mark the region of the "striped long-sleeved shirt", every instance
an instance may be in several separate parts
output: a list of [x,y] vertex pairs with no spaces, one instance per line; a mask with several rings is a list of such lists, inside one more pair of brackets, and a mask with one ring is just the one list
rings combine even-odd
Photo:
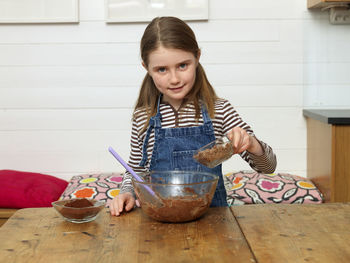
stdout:
[[[143,143],[146,133],[145,129],[143,128],[147,118],[146,112],[141,109],[137,109],[134,116],[132,124],[131,145],[131,150],[128,165],[137,173],[143,173],[149,171],[150,161],[152,154],[154,143],[154,130],[152,131],[147,148],[147,161],[145,167],[140,167],[139,164],[142,158],[142,153]],[[237,126],[246,130],[248,134],[255,136],[250,126],[244,122],[227,99],[217,99],[214,106],[215,108],[215,117],[212,121],[214,129],[215,138],[220,138],[233,128]],[[190,127],[203,125],[202,115],[197,121],[195,117],[195,108],[192,102],[184,105],[177,111],[170,104],[164,103],[160,103],[160,112],[162,116],[161,124],[163,128]],[[273,152],[272,148],[262,141],[258,140],[264,150],[264,154],[261,156],[257,156],[246,151],[239,154],[254,170],[259,172],[270,173],[274,172],[277,163],[275,154]],[[124,176],[120,193],[129,192],[134,193],[131,181],[131,176],[127,171]]]

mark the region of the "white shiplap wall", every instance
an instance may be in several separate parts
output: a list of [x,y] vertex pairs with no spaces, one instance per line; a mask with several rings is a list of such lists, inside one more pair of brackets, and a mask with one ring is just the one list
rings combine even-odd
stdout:
[[[108,146],[112,146],[127,160],[129,153],[130,121],[132,110],[144,72],[140,63],[138,45],[146,23],[118,24],[105,24],[103,0],[80,0],[80,24],[0,25],[0,169],[14,169],[46,173],[67,179],[76,174],[91,172],[107,172],[124,170],[107,151]],[[227,0],[210,1],[209,22],[188,22],[196,34],[202,50],[201,61],[218,94],[230,100],[244,119],[253,127],[257,136],[271,145],[278,156],[278,171],[306,175],[306,125],[302,115],[303,93],[314,95],[313,91],[303,92],[304,81],[309,69],[313,72],[317,71],[318,64],[305,62],[305,56],[313,47],[313,39],[305,38],[305,27],[311,32],[315,27],[320,31],[324,30],[316,23],[321,21],[322,26],[330,28],[326,22],[327,16],[310,14],[306,8],[306,0],[253,0],[249,1]],[[235,157],[224,164],[224,171],[250,169],[240,158]]]
[[350,25],[331,25],[328,20],[328,13],[324,12],[320,17],[320,12],[309,12],[313,19],[309,20],[303,26],[304,36],[304,104],[306,108],[350,108]]

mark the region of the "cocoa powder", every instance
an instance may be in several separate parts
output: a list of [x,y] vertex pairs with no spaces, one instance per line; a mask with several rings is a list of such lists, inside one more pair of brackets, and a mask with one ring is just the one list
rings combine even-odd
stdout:
[[80,208],[93,206],[93,203],[87,199],[83,198],[84,199],[79,199],[73,200],[69,202],[64,205],[66,207],[71,207]]

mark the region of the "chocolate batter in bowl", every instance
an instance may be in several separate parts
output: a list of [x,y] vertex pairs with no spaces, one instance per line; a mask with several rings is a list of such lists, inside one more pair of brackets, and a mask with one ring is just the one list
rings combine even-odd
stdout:
[[[153,171],[147,176],[145,176],[146,179],[143,183],[133,179],[133,183],[136,195],[140,201],[143,212],[150,217],[158,221],[175,223],[191,221],[196,219],[203,215],[206,212],[210,205],[215,192],[218,180],[218,176],[213,174],[196,171]],[[154,191],[155,195],[150,194],[147,190],[145,186],[149,187]]]
[[202,147],[196,151],[193,157],[195,159],[200,163],[210,168],[213,168],[220,164],[226,160],[228,160],[234,153],[234,149],[230,141],[227,136],[224,136],[223,138],[217,139],[206,145]]

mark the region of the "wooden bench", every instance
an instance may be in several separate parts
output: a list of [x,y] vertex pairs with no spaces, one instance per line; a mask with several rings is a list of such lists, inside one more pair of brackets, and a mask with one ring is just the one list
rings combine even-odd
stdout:
[[8,208],[0,208],[0,228],[15,212],[19,209]]

